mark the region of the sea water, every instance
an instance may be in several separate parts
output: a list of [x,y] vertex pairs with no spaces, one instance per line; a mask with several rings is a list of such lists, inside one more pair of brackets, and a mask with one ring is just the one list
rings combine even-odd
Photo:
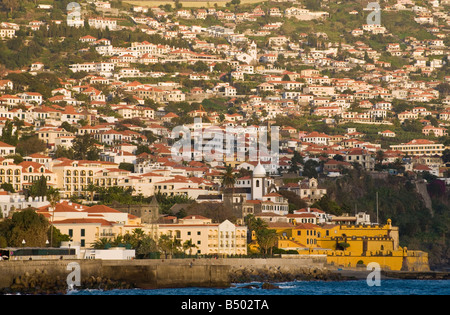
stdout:
[[388,279],[380,281],[379,286],[373,285],[369,285],[366,280],[330,281],[297,281],[272,283],[277,287],[274,289],[263,289],[261,282],[243,283],[233,284],[228,288],[202,288],[198,287],[182,288],[158,289],[145,289],[109,290],[70,290],[67,295],[140,295],[159,296],[163,295],[196,296],[206,295],[211,296],[215,295],[218,296],[247,296],[268,295],[266,296],[285,295],[450,295],[450,280],[410,280]]

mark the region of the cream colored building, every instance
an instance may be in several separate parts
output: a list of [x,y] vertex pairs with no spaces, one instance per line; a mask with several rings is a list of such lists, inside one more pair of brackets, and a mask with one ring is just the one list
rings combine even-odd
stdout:
[[12,185],[14,189],[14,190],[18,191],[22,189],[22,166],[21,166],[14,164],[14,163],[13,159],[5,159],[1,158],[0,163],[0,185],[4,183],[8,183]]
[[411,156],[434,155],[438,154],[441,155],[445,148],[443,144],[440,144],[430,140],[424,139],[415,139],[409,142],[397,145],[392,145],[389,147],[393,150],[400,151],[407,154]]
[[42,214],[63,234],[69,235],[70,239],[75,243],[79,243],[82,248],[88,248],[92,247],[94,243],[102,238],[113,239],[118,236],[128,233],[132,233],[134,229],[138,228],[145,229],[141,224],[140,219],[134,216],[103,205],[97,205],[90,207],[83,205],[64,201],[57,204],[54,210],[51,206],[46,206],[39,208],[38,213]]
[[[178,223],[168,224],[158,224],[158,231],[159,235],[168,235],[177,239],[183,244],[186,240],[191,240],[196,247],[190,250],[192,254],[221,255],[247,255],[247,226],[238,226],[227,220],[221,223],[212,223],[212,220],[198,215],[192,215],[178,220]],[[189,254],[189,248],[185,252]]]
[[74,136],[71,132],[69,132],[62,128],[46,127],[45,128],[41,128],[37,133],[40,140],[44,141],[47,145],[51,144],[55,144],[56,139],[62,137]]
[[[120,176],[122,173],[117,170],[118,165],[114,163],[101,161],[87,161],[65,160],[54,160],[54,163],[51,168],[51,171],[57,175],[57,179],[56,186],[60,191],[62,198],[70,198],[71,196],[86,195],[90,194],[86,190],[89,185],[91,184],[102,187],[110,187],[118,185]],[[119,170],[124,172],[123,174],[125,177],[128,173],[127,171]]]
[[308,203],[313,203],[318,200],[322,198],[327,192],[328,191],[324,188],[319,186],[317,179],[315,177],[302,181],[299,182],[299,192],[300,198],[304,200]]

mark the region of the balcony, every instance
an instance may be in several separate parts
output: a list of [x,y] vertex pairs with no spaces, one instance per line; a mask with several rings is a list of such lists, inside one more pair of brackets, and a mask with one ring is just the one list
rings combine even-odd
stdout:
[[100,233],[95,233],[95,237],[115,237],[116,233],[108,232],[104,232]]

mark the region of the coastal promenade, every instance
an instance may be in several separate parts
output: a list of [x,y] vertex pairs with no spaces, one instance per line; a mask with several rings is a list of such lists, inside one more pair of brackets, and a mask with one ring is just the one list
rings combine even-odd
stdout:
[[[18,261],[0,261],[0,290],[4,293],[11,293],[15,292],[45,294],[65,293],[68,288],[68,275],[72,280],[74,262],[78,267],[80,284],[80,288],[106,289],[127,288],[155,289],[160,288],[193,287],[228,287],[233,283],[255,281],[265,282],[278,281],[276,282],[299,280],[318,280],[335,281],[365,278],[369,272],[366,268],[342,269],[326,265],[326,256],[308,256],[310,257],[254,259],[233,258],[213,259],[206,258],[196,259],[160,259],[138,260],[44,260]],[[421,273],[424,279],[449,279],[448,273],[436,276],[436,272]],[[391,278],[401,278],[402,272],[392,272],[385,275]],[[414,277],[414,273],[409,272],[407,278]]]

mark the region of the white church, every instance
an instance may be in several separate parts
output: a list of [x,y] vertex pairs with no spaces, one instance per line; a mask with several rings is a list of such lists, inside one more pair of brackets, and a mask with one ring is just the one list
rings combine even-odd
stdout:
[[236,54],[235,58],[239,61],[250,65],[255,63],[258,61],[257,52],[257,46],[255,42],[253,41],[249,46],[247,50],[247,52],[243,52]]
[[273,179],[267,176],[265,168],[259,162],[258,165],[254,168],[251,176],[242,177],[237,179],[235,187],[240,188],[250,188],[250,192],[247,196],[247,201],[259,201],[261,205],[261,212],[269,212],[281,215],[285,215],[288,214],[289,204],[285,198],[278,193]]

